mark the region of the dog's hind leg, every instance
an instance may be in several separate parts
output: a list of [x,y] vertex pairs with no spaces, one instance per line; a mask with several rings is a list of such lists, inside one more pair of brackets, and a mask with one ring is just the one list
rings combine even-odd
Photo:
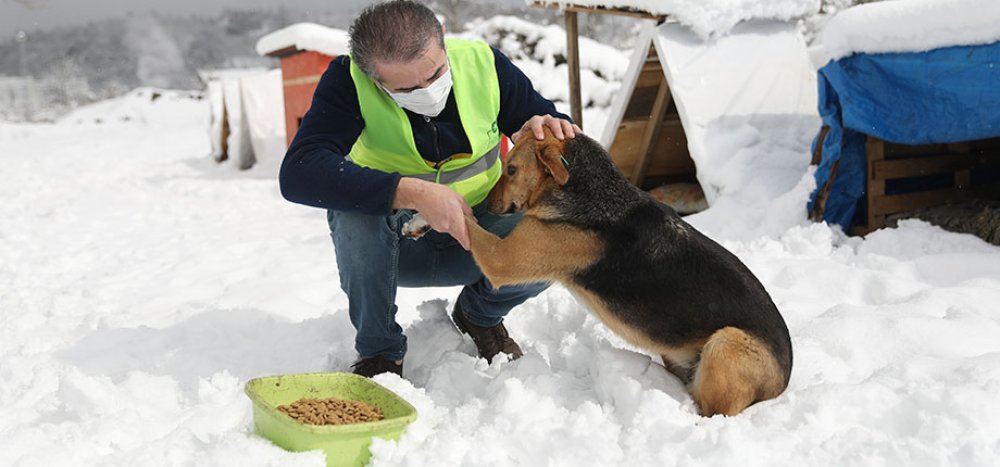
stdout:
[[682,347],[659,348],[659,351],[665,367],[669,372],[681,380],[682,383],[687,386],[692,382],[694,372],[698,365],[701,348],[704,346],[705,340],[701,340]]
[[665,367],[668,371],[679,379],[680,379],[683,384],[688,385],[692,381],[693,367],[670,360],[666,355],[661,355]]
[[695,371],[691,392],[703,416],[719,414],[730,416],[737,415],[754,402],[774,398],[784,390],[785,383],[777,361],[768,347],[757,338],[737,328],[727,327],[714,332],[702,349],[700,361]]

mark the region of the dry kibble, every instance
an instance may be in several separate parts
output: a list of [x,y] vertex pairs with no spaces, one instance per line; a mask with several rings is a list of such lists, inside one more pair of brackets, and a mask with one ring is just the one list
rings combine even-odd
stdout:
[[350,400],[343,400],[332,397],[325,399],[315,399],[303,398],[291,404],[278,406],[279,411],[286,414],[301,423],[317,425],[337,425],[377,421],[384,418],[379,408],[371,406],[362,401]]

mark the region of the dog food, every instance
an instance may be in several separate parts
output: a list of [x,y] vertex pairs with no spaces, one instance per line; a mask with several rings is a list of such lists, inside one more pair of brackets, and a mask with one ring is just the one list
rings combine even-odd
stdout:
[[338,425],[360,423],[382,420],[384,417],[378,407],[370,406],[362,401],[344,400],[331,397],[324,399],[317,399],[303,398],[289,405],[278,406],[278,410],[288,415],[300,423],[314,425]]

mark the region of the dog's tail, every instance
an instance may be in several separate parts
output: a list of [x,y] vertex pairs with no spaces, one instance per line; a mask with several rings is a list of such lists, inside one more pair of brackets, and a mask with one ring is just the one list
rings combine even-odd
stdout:
[[770,348],[760,339],[740,329],[733,327],[725,327],[713,333],[702,349],[699,363],[693,378],[691,392],[703,416],[721,414],[730,416],[738,414],[752,403],[777,397],[787,386],[785,374]]

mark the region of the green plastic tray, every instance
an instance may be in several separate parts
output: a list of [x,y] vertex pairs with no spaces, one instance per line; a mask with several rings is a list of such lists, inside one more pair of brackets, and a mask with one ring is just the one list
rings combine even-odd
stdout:
[[[367,378],[350,373],[310,373],[273,376],[253,379],[247,382],[245,392],[253,402],[253,418],[256,433],[288,451],[324,450],[328,467],[363,466],[372,455],[368,448],[373,438],[398,439],[407,425],[416,418],[416,410],[413,406],[386,388]],[[323,426],[302,424],[277,410],[278,406],[292,403],[304,397],[313,398],[337,397],[342,399],[359,400],[381,409],[384,419],[379,421],[345,425]]]

